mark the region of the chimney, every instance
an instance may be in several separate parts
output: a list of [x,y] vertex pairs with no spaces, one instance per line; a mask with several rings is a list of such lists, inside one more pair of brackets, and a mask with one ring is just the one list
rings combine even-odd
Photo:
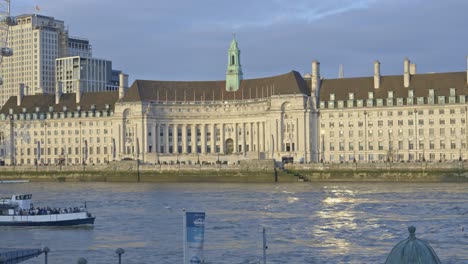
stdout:
[[379,89],[380,87],[380,77],[381,79],[380,70],[380,63],[379,61],[375,61],[374,64],[374,87],[375,89]]
[[119,100],[123,99],[124,95],[125,95],[125,91],[128,86],[128,75],[127,75],[122,72],[119,75]]
[[415,75],[416,73],[416,65],[415,63],[411,63],[410,66],[410,75]]
[[318,61],[314,60],[312,63],[312,67],[311,86],[312,94],[315,94],[319,87],[320,75],[320,64]]
[[410,86],[410,60],[407,58],[405,58],[404,61],[404,87],[407,88]]
[[77,105],[80,104],[81,94],[80,80],[76,80],[76,85],[75,89],[76,97],[76,103]]
[[19,90],[18,88],[17,101],[17,106],[20,106],[24,95],[24,83],[20,83]]
[[55,99],[55,103],[57,106],[60,102],[60,98],[62,93],[62,84],[64,84],[60,81],[58,81],[57,83],[56,81]]

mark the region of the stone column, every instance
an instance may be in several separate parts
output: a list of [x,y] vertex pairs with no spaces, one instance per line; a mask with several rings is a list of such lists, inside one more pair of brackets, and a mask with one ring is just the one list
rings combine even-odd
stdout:
[[191,141],[192,149],[191,153],[197,153],[197,140],[196,136],[197,130],[197,126],[196,124],[192,124],[191,129],[192,130],[191,137]]
[[215,132],[216,132],[215,128],[215,124],[211,124],[211,153],[216,153],[216,136]]
[[256,140],[255,138],[256,144],[256,151],[259,152],[261,151],[260,144],[260,122],[256,122]]
[[220,124],[219,127],[220,125],[220,153],[225,154],[225,133],[224,124]]
[[234,149],[233,153],[238,153],[238,132],[237,123],[234,123]]
[[165,130],[164,134],[165,142],[165,146],[164,150],[165,149],[164,153],[168,154],[169,152],[169,124],[165,124]]
[[187,126],[185,123],[182,127],[182,153],[186,154],[187,152]]
[[277,153],[279,150],[279,126],[277,118],[275,121],[275,135],[276,133],[275,137],[274,142],[275,140],[275,146],[274,146]]
[[283,152],[284,151],[284,143],[283,145],[284,139],[284,116],[282,115],[280,120],[279,135],[279,151]]
[[155,129],[156,131],[154,136],[155,140],[155,144],[154,144],[156,149],[155,152],[158,153],[160,152],[160,125],[157,123],[156,122]]
[[299,133],[300,129],[299,131],[299,122],[297,117],[296,120],[295,131],[296,136],[294,137],[296,137],[295,148],[294,150],[296,153],[302,150],[301,145],[298,143],[300,142],[299,139],[300,134]]
[[260,125],[261,132],[260,136],[261,134],[260,142],[261,140],[261,144],[262,146],[261,151],[264,152],[266,151],[265,140],[266,135],[267,137],[265,130],[265,122],[261,122]]
[[179,125],[175,124],[173,126],[173,153],[177,154],[178,152],[178,126]]
[[152,147],[152,151],[153,153],[155,148],[156,143],[155,138],[155,126],[151,124],[150,123],[150,127],[149,128],[151,132],[151,139],[149,136],[147,141],[148,143],[148,147],[147,151],[149,152],[149,145],[153,146]]
[[131,154],[136,154],[136,155],[139,159],[139,155],[138,151],[141,146],[139,146],[137,145],[142,143],[138,142],[140,140],[136,140],[138,139],[137,124],[133,125],[133,153]]
[[206,153],[206,124],[202,124],[201,127],[201,153]]
[[244,123],[242,123],[242,151],[244,154],[245,156],[246,152],[246,124]]
[[250,134],[249,147],[249,151],[253,152],[254,150],[255,152],[254,145],[254,124],[253,122],[249,122],[250,128]]

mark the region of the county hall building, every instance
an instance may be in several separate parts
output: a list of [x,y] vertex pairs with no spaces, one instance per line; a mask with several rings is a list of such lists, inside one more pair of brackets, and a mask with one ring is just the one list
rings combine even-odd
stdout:
[[41,164],[99,164],[126,159],[138,160],[148,163],[184,164],[207,163],[236,163],[241,160],[274,159],[278,161],[299,163],[322,162],[379,162],[459,160],[467,158],[467,110],[466,97],[468,93],[467,72],[416,74],[416,66],[405,58],[403,75],[381,77],[379,61],[374,63],[374,77],[325,79],[320,76],[320,63],[312,61],[312,72],[304,77],[294,71],[276,76],[254,79],[243,79],[240,50],[234,38],[228,51],[228,63],[225,81],[157,81],[137,80],[128,88],[126,84],[126,76],[121,73],[119,86],[117,91],[84,92],[82,81],[76,80],[66,91],[60,82],[55,85],[55,94],[24,95],[21,84],[17,96],[10,97],[0,111],[0,160],[6,164],[26,165]]
[[310,94],[310,87],[297,71],[271,77],[255,79],[243,79],[239,46],[234,38],[228,51],[228,64],[225,81],[150,81],[136,80],[130,87],[126,88],[123,73],[118,91],[96,92],[83,92],[83,82],[75,80],[75,86],[71,88],[75,93],[65,92],[61,83],[57,83],[55,94],[24,95],[21,85],[18,95],[10,97],[0,111],[0,157],[7,164],[100,164],[115,160],[130,159],[153,163],[214,163],[219,162],[232,164],[245,159],[272,159],[299,162],[310,162],[317,159],[317,151],[313,152],[312,133],[313,98]]

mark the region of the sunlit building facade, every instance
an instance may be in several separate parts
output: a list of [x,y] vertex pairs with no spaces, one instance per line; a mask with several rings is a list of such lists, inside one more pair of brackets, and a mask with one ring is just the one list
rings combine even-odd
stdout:
[[416,74],[416,65],[410,63],[409,59],[404,59],[404,75],[394,76],[380,76],[380,64],[377,60],[374,65],[374,77],[330,79],[321,79],[319,96],[320,126],[316,133],[316,137],[319,142],[320,159],[325,162],[378,162],[389,161],[394,162],[413,161],[450,161],[467,159],[467,106],[466,102],[468,93],[467,72],[460,72]]
[[69,86],[81,88],[66,93],[60,88],[56,89],[55,95],[25,95],[21,86],[18,94],[10,98],[0,112],[0,157],[7,164],[102,164],[111,160],[136,159],[146,162],[174,164],[181,162],[188,164],[221,162],[232,164],[244,159],[274,159],[289,162],[310,162],[315,159],[311,141],[312,98],[309,94],[309,86],[298,72],[292,71],[283,75],[254,79],[243,79],[237,42],[233,40],[228,53],[229,59],[227,77],[230,81],[181,82],[177,81],[149,81],[137,80],[127,90],[125,74],[119,74],[119,91],[101,92],[84,92],[82,81],[77,80]]

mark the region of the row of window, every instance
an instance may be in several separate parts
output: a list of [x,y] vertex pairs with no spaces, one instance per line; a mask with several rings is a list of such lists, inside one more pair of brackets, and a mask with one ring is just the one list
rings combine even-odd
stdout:
[[329,161],[333,162],[337,161],[342,162],[375,161],[386,162],[390,161],[393,162],[416,161],[429,161],[433,162],[450,160],[455,161],[460,158],[464,159],[464,155],[460,155],[459,153],[434,153],[419,153],[416,155],[415,153],[399,154],[394,154],[390,155],[386,154],[376,154],[372,153],[367,155],[361,154],[356,155],[354,154],[343,154],[335,155],[333,154],[327,155],[328,160],[322,154],[322,161],[328,162]]
[[[445,124],[456,125],[458,119],[452,118],[448,120],[444,119],[439,119],[438,122],[439,125],[447,125]],[[348,128],[353,128],[357,122],[357,127],[363,127],[365,123],[362,121],[348,121],[346,124]],[[404,126],[404,120],[387,120],[386,125],[390,127],[394,125],[394,121],[398,121],[395,123],[399,126]],[[407,126],[413,126],[416,120],[411,119],[407,119]],[[372,128],[375,122],[372,119],[367,122],[367,127]],[[425,119],[418,119],[417,124],[421,126],[425,125]],[[377,126],[380,127],[384,126],[384,120],[377,120]],[[338,125],[339,128],[344,128],[345,122],[339,120]],[[427,123],[431,126],[435,124],[435,119],[429,119]],[[328,122],[328,128],[335,128],[335,122]],[[467,123],[464,117],[459,120],[459,123],[463,125]],[[321,128],[326,128],[325,122],[321,122]]]
[[383,142],[385,141],[371,142],[367,142],[367,148],[365,148],[365,143],[361,141],[359,142],[348,142],[348,145],[344,142],[338,142],[338,145],[334,142],[329,142],[327,147],[324,148],[324,151],[370,151],[377,150],[381,151],[400,150],[423,150],[427,149],[431,150],[438,149],[442,150],[447,149],[466,149],[466,141],[464,140],[458,142],[458,140],[450,140],[449,142],[445,140],[438,140],[440,141],[430,140],[427,145],[423,140],[419,141],[417,147],[414,140],[409,140],[402,141]]
[[[111,147],[105,146],[104,147],[98,146],[95,147],[91,146],[86,147],[82,146],[82,152],[80,153],[80,147],[61,147],[63,148],[56,147],[52,148],[48,147],[45,148],[41,147],[40,150],[40,155],[83,155],[87,153],[89,155],[101,155],[101,154],[105,155],[110,154]],[[15,147],[16,155],[25,156],[30,156],[32,155],[37,156],[38,154],[37,152],[38,148],[22,148],[16,149]],[[0,152],[4,151],[1,148]]]
[[[454,88],[449,88],[450,97],[451,96],[456,96],[456,89]],[[434,89],[429,89],[428,92],[428,97],[433,97],[435,96]],[[414,90],[410,89],[409,91],[408,89],[408,98],[413,98],[414,96]],[[392,91],[388,91],[387,94],[387,98],[394,98],[394,92]],[[374,99],[374,92],[368,92],[368,99]],[[354,93],[348,93],[348,100],[354,100]],[[332,101],[336,100],[335,99],[335,94],[331,93],[330,96],[329,100]]]
[[[462,136],[466,135],[466,128],[460,128],[458,129],[454,127],[448,128],[443,127],[438,129],[438,134],[435,134],[435,129],[433,128],[425,129],[421,128],[417,130],[419,136],[421,137],[427,135],[427,131],[430,137],[438,136],[443,137],[446,135],[446,131],[450,131],[450,136],[458,136],[458,135]],[[390,129],[385,131],[380,129],[376,131],[379,138],[385,135],[389,137],[396,136],[401,137],[407,135],[410,137],[414,136],[415,129],[398,129],[394,130]],[[332,130],[328,132],[329,136],[328,140],[335,138],[335,135],[338,135],[339,139],[345,137],[345,131],[341,130],[337,131]],[[355,130],[348,130],[347,134],[349,138],[353,138],[355,135]],[[374,136],[374,129],[367,129],[367,136],[372,137]],[[358,130],[357,133],[358,137],[364,137],[364,130]],[[325,135],[325,131],[323,131],[322,134]]]
[[466,108],[452,108],[450,109],[440,109],[436,110],[432,109],[420,109],[416,110],[410,109],[412,110],[384,111],[380,111],[358,112],[351,112],[345,113],[341,112],[337,113],[323,113],[322,116],[324,118],[336,118],[334,117],[342,118],[346,117],[350,118],[355,117],[363,117],[364,115],[368,117],[373,117],[374,115],[378,117],[383,117],[385,113],[387,117],[391,117],[395,115],[400,116],[405,116],[403,115],[411,116],[415,115],[422,116],[427,114],[429,115],[440,114],[438,115],[451,114],[451,115],[458,114],[466,114]]
[[[375,106],[379,107],[388,106],[394,106],[415,105],[414,98],[396,98],[396,100],[393,98],[386,98],[388,99],[383,99],[351,100],[343,101],[341,100],[324,102],[326,101],[320,101],[320,109],[324,109],[327,108],[331,109],[336,108],[340,108],[367,107],[371,107]],[[459,95],[458,97],[454,96],[448,97],[448,101],[446,96],[438,96],[436,101],[434,97],[417,97],[417,105],[426,105],[424,104],[433,105],[435,104],[444,105],[447,103],[452,104],[458,103],[463,104],[466,102],[466,95]]]

